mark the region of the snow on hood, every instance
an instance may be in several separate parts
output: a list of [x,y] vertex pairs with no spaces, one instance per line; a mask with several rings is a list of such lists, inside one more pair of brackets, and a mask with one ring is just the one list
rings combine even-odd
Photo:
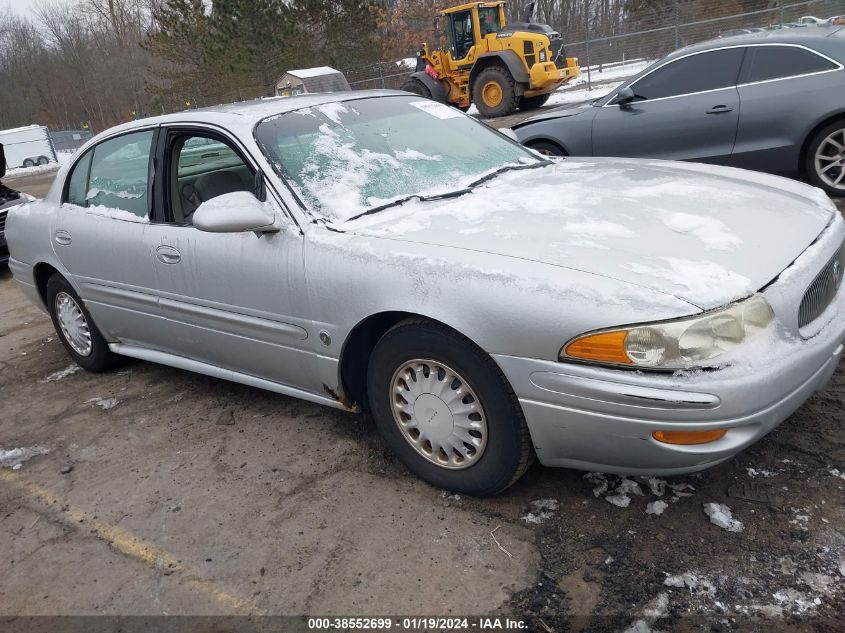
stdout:
[[465,196],[437,201],[414,201],[337,226],[359,234],[493,253],[592,273],[674,295],[703,309],[711,309],[751,295],[779,276],[820,234],[838,211],[821,191],[793,181],[744,170],[651,160],[569,158],[542,168],[505,174]]

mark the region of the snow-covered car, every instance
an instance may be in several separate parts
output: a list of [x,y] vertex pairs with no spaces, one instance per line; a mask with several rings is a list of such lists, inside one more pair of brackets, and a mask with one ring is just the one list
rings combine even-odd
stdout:
[[[6,243],[5,234],[5,226],[8,213],[12,207],[22,204],[27,201],[27,198],[17,191],[3,185],[2,180],[0,180],[0,266],[5,266],[9,258],[9,251]],[[4,145],[0,143],[0,179],[5,176],[6,168],[6,163]]]
[[60,173],[46,199],[14,210],[8,226],[14,277],[28,297],[48,311],[71,358],[90,371],[103,371],[121,354],[232,380],[349,411],[369,409],[388,446],[415,474],[441,488],[478,495],[497,493],[519,479],[535,455],[543,464],[630,474],[673,474],[701,470],[730,458],[777,426],[829,380],[842,354],[845,221],[819,189],[771,176],[725,168],[650,160],[545,158],[448,106],[396,91],[364,91],[264,100],[141,120],[107,131],[89,142]]

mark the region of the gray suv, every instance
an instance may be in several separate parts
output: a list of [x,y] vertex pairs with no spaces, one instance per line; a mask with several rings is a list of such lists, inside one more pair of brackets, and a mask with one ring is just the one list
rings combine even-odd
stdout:
[[802,177],[834,197],[845,195],[845,27],[810,27],[803,29],[775,31],[715,40],[678,50],[588,106],[546,112],[514,127],[518,140],[548,155],[643,157],[711,163]]
[[[8,210],[12,207],[25,202],[24,198],[20,193],[4,186],[0,180],[0,265],[5,265],[9,259],[9,250],[6,242],[5,233],[5,228]],[[5,156],[2,143],[0,145],[0,179],[4,176],[6,167]]]

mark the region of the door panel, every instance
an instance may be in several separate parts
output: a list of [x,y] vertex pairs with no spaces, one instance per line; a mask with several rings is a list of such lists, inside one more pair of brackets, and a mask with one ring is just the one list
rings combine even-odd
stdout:
[[740,110],[740,103],[737,89],[732,87],[700,94],[637,102],[626,105],[612,105],[601,108],[593,122],[593,154],[597,156],[644,157],[674,160],[688,160],[718,164],[727,164],[735,142]]

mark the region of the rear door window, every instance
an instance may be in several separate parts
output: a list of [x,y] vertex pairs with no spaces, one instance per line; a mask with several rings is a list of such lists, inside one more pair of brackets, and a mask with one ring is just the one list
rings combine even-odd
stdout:
[[750,48],[743,83],[750,83],[792,77],[830,70],[837,68],[836,64],[807,49],[791,46],[759,46]]
[[103,142],[94,148],[86,197],[88,206],[100,206],[125,211],[142,218],[149,217],[149,200],[148,196],[149,182],[150,154],[153,138],[153,130],[123,135]]
[[658,69],[631,85],[637,100],[650,100],[696,93],[731,87],[736,85],[746,48],[731,48],[697,54],[673,61]]

